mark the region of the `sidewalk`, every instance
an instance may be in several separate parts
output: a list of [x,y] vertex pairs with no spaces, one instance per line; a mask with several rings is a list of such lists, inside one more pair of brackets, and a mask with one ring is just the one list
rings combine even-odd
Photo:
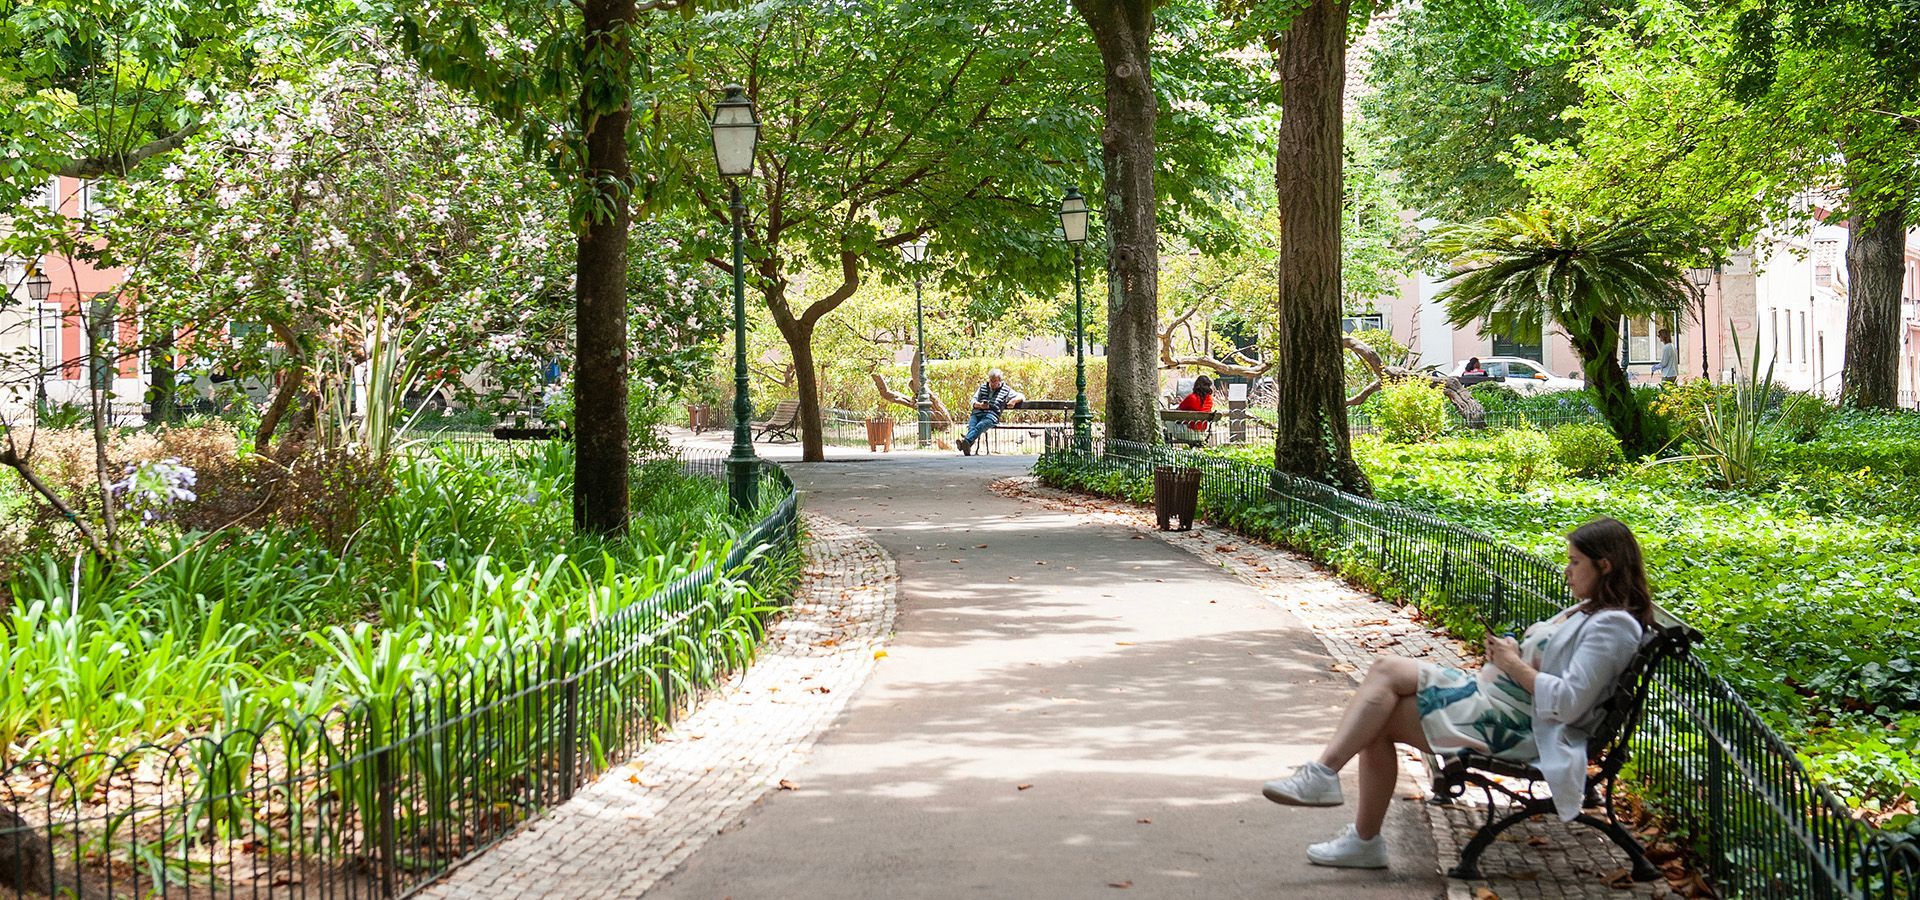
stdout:
[[1443,893],[1422,808],[1400,804],[1387,830],[1396,857],[1391,873],[1329,870],[1306,865],[1303,846],[1338,831],[1350,809],[1286,810],[1259,797],[1259,782],[1310,756],[1327,734],[1352,685],[1302,622],[1244,583],[1130,527],[1092,524],[989,492],[990,483],[1028,468],[1028,458],[837,451],[842,461],[790,467],[810,509],[857,527],[892,555],[901,577],[896,634],[870,680],[788,780],[656,886],[649,897],[1108,897],[1123,889],[1154,897],[1436,897]]

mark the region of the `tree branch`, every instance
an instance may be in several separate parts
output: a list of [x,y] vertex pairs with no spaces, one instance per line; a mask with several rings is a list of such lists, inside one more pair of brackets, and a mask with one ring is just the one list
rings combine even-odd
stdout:
[[56,171],[57,175],[79,179],[94,179],[109,175],[123,176],[148,158],[177,149],[191,137],[203,129],[206,123],[202,120],[188,125],[166,136],[127,153],[111,153],[100,156],[71,160]]

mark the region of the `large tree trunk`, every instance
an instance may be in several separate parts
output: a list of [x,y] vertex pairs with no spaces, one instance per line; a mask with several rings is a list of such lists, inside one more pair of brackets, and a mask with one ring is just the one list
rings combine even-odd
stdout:
[[[618,534],[625,530],[628,514],[628,473],[626,255],[630,221],[629,192],[606,187],[631,183],[627,134],[631,112],[629,33],[638,16],[634,0],[584,0],[585,60],[607,55],[615,62],[585,63],[580,110],[587,151],[585,179],[598,194],[599,209],[581,225],[577,249],[576,312],[577,336],[574,519],[578,529],[604,534]],[[607,97],[617,98],[618,108],[604,108]]]
[[1841,401],[1856,408],[1893,408],[1897,407],[1902,275],[1905,264],[1905,201],[1869,217],[1856,216],[1851,223],[1846,262],[1849,279],[1848,316],[1841,384]]
[[1278,390],[1275,467],[1281,471],[1327,483],[1357,494],[1371,496],[1371,485],[1352,457],[1346,407],[1342,334],[1341,239],[1343,124],[1343,95],[1348,5],[1334,0],[1315,0],[1297,13],[1277,47],[1284,110],[1277,139],[1276,179],[1282,236],[1278,283],[1278,344],[1272,369]]
[[1619,333],[1617,321],[1610,317],[1596,317],[1577,329],[1569,329],[1570,343],[1582,359],[1582,371],[1602,416],[1621,443],[1623,451],[1629,460],[1652,455],[1658,451],[1665,437],[1658,422],[1633,394],[1628,377],[1619,360]]
[[1155,129],[1158,108],[1151,77],[1152,0],[1074,0],[1074,5],[1091,28],[1105,67],[1105,124],[1101,139],[1105,172],[1105,221],[1110,242],[1108,261],[1108,339],[1107,424],[1109,437],[1149,443],[1159,434],[1156,396],[1158,392],[1157,239],[1154,175],[1156,160]]
[[787,317],[776,316],[776,321],[789,347],[797,380],[799,410],[798,417],[804,462],[824,462],[823,414],[820,402],[819,373],[811,346],[813,327],[808,321]]

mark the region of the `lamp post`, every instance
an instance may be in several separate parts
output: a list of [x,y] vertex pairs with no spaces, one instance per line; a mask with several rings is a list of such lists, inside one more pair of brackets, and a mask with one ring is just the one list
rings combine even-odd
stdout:
[[1706,307],[1706,289],[1720,274],[1720,265],[1716,263],[1708,267],[1691,268],[1687,274],[1699,295],[1701,333],[1702,375],[1703,379],[1710,379],[1710,364],[1708,358],[1708,333],[1710,329]]
[[743,226],[744,206],[740,181],[751,175],[759,128],[754,106],[739,84],[726,85],[724,99],[716,105],[711,123],[712,142],[719,173],[729,181],[731,206],[733,298],[735,345],[734,441],[728,463],[730,509],[737,514],[749,511],[756,504],[758,463],[751,442],[752,408],[749,395],[745,329]]
[[1075,300],[1076,399],[1073,417],[1076,449],[1083,453],[1090,453],[1092,448],[1091,413],[1086,393],[1084,318],[1084,304],[1081,265],[1082,246],[1087,236],[1088,211],[1085,199],[1076,188],[1070,187],[1060,204],[1059,215],[1061,221],[1063,238],[1073,248]]
[[25,283],[29,299],[34,304],[34,318],[38,356],[35,362],[35,383],[36,415],[43,415],[46,407],[46,394],[45,390],[47,349],[46,345],[45,304],[50,292],[51,282],[47,275],[36,266],[30,266]]
[[902,245],[902,252],[913,271],[916,294],[916,323],[915,368],[917,375],[915,402],[918,420],[918,448],[925,449],[931,445],[931,403],[926,365],[921,266],[928,256],[928,240],[924,235]]

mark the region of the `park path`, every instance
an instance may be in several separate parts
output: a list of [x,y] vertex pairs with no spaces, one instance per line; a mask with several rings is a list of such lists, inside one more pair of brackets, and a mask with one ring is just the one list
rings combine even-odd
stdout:
[[[811,635],[807,608],[863,635],[890,613],[893,632],[878,654],[861,645],[840,655],[831,694],[764,680],[773,669],[757,664],[739,689],[685,720],[674,736],[432,890],[443,897],[689,898],[1022,897],[1434,897],[1444,894],[1423,809],[1398,803],[1386,830],[1395,854],[1391,873],[1330,870],[1306,865],[1303,845],[1336,832],[1351,809],[1282,809],[1259,797],[1258,784],[1317,751],[1351,689],[1351,679],[1298,617],[1227,572],[1125,525],[1101,522],[994,493],[991,483],[1026,471],[1032,458],[836,452],[833,462],[789,465],[808,509],[833,539],[810,563],[810,591],[839,595],[860,579],[887,578],[885,611],[868,599],[841,610],[830,596],[804,597],[796,628]],[[766,713],[798,689],[811,712]],[[664,765],[661,752],[697,755]]]
[[652,889],[649,898],[884,897],[1110,897],[1123,890],[1155,897],[1432,897],[1442,893],[1422,809],[1404,804],[1388,827],[1397,862],[1389,875],[1308,867],[1303,845],[1336,832],[1351,810],[1284,810],[1259,797],[1258,784],[1317,751],[1352,686],[1305,625],[1248,585],[1130,527],[1097,524],[993,493],[991,482],[1027,471],[1032,458],[856,453],[834,462],[789,466],[809,509],[855,527],[890,553],[900,577],[895,635],[868,681],[788,780],[794,789],[774,791]]

